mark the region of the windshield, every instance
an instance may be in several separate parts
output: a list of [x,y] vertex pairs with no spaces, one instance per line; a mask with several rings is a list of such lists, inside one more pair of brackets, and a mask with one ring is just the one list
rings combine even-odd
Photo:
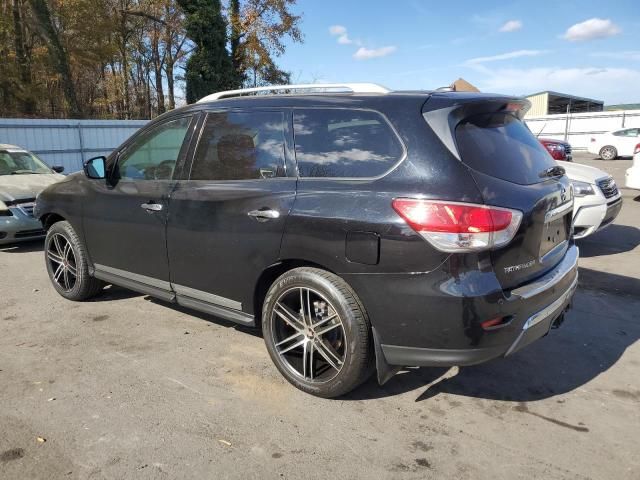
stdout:
[[0,175],[34,174],[49,174],[53,172],[44,162],[31,153],[24,151],[18,151],[0,150]]

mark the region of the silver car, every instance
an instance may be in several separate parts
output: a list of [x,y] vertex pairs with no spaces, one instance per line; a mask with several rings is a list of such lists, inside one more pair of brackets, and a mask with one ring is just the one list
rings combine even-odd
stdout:
[[61,173],[64,167],[55,167],[51,168],[33,154],[18,146],[4,144],[0,144],[0,245],[40,238],[44,237],[45,233],[40,222],[33,217],[33,210],[36,196],[44,189],[50,185],[65,178]]

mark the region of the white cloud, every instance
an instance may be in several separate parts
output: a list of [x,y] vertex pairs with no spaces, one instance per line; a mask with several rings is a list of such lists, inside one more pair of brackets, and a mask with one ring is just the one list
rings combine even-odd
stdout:
[[478,57],[470,59],[465,62],[468,65],[477,65],[489,62],[514,59],[516,58],[525,57],[538,56],[549,52],[545,50],[518,50],[514,51],[505,53],[492,56]]
[[372,49],[361,47],[354,53],[353,58],[359,60],[363,60],[375,58],[382,57],[389,55],[393,53],[398,49],[394,46],[386,46],[376,49]]
[[579,68],[542,67],[523,69],[483,69],[484,79],[473,81],[482,91],[500,93],[521,95],[533,93],[538,91],[551,90],[568,93],[575,95],[604,100],[607,103],[625,103],[636,100],[638,96],[637,86],[640,85],[640,70],[625,68],[599,68],[595,67]]
[[371,49],[364,47],[361,41],[357,40],[352,40],[348,35],[348,31],[346,27],[341,25],[334,25],[329,27],[329,32],[332,36],[337,37],[337,43],[344,45],[353,45],[360,47],[353,55],[353,59],[362,60],[386,56],[396,51],[396,46],[387,46],[375,49]]
[[568,29],[563,36],[564,39],[574,42],[579,41],[584,41],[601,38],[611,37],[620,33],[622,30],[609,19],[592,18],[580,23],[575,24]]
[[593,57],[608,58],[617,60],[630,61],[640,61],[640,50],[627,50],[629,51],[609,52],[597,52],[591,53],[592,58]]
[[498,30],[501,32],[513,32],[519,30],[523,27],[523,25],[522,21],[518,20],[509,20]]
[[329,27],[329,31],[332,36],[338,36],[337,42],[340,44],[346,45],[354,43],[349,37],[346,27],[339,25],[334,25]]

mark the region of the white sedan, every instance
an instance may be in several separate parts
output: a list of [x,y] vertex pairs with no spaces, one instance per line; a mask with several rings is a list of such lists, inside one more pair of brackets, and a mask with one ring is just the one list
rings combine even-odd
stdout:
[[612,160],[618,157],[632,157],[635,147],[640,141],[640,128],[626,128],[591,137],[588,147],[588,151],[593,154],[598,156],[604,160]]
[[558,164],[564,167],[567,176],[572,182],[574,193],[574,207],[573,218],[575,239],[580,239],[606,227],[614,221],[622,206],[622,198],[613,178],[605,172],[596,168],[571,162],[559,161]]

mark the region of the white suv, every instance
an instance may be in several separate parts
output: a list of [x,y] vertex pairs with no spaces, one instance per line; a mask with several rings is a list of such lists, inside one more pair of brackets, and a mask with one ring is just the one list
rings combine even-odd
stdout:
[[612,160],[618,157],[632,157],[635,147],[640,141],[640,128],[626,128],[591,137],[588,147],[588,151],[593,154],[598,156],[604,160]]
[[558,164],[563,167],[574,188],[574,209],[573,218],[575,239],[580,239],[606,227],[614,221],[622,206],[622,198],[613,178],[605,172],[596,168],[572,162],[559,161]]

